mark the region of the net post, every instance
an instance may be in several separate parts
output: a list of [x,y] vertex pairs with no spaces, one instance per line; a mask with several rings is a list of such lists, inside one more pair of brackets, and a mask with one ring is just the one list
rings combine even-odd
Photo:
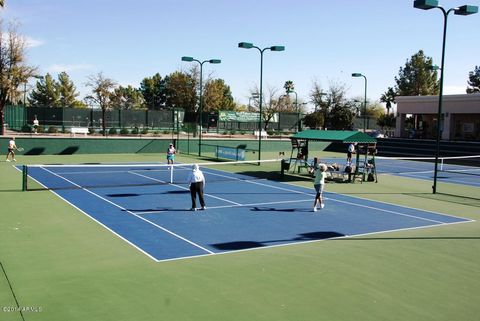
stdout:
[[22,168],[22,191],[27,191],[28,185],[27,187],[28,175],[28,167],[25,165],[23,165]]
[[285,173],[286,162],[285,159],[281,159],[281,178],[284,179]]
[[172,163],[170,167],[169,166],[170,176],[170,184],[173,184],[173,169],[174,167]]

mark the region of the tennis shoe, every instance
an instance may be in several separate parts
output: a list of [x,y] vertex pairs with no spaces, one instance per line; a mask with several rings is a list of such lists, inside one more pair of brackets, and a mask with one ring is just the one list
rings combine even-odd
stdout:
[[200,210],[206,210],[206,207],[204,205],[203,208],[202,206]]
[[317,207],[314,207],[313,210],[313,212],[317,212]]
[[13,159],[13,162],[16,162],[16,159]]
[[321,207],[322,210],[325,206],[325,204],[323,202],[320,207]]
[[191,208],[190,211],[196,211],[198,209],[194,208]]
[[6,162],[10,162],[10,160],[8,159],[6,159]]

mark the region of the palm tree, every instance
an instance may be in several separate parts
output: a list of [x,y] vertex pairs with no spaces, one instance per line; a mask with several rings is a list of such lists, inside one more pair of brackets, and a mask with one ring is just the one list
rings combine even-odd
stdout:
[[392,87],[389,87],[387,91],[383,94],[381,96],[380,101],[386,103],[387,114],[389,114],[390,110],[392,107],[392,103],[396,103],[395,101],[396,93]]

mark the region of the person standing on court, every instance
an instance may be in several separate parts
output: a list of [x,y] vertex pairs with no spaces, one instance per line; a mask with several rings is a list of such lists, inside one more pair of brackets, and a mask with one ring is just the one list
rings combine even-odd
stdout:
[[35,134],[37,134],[38,133],[39,121],[37,117],[37,115],[35,115],[33,122],[34,135]]
[[9,157],[11,154],[11,158],[14,162],[16,161],[15,156],[15,152],[14,152],[17,147],[15,142],[15,138],[13,137],[12,137],[8,144],[8,151],[6,157],[6,162],[10,162]]
[[167,164],[174,164],[174,160],[176,152],[176,150],[171,142],[167,150]]
[[205,205],[204,196],[205,178],[203,173],[199,168],[198,164],[194,164],[187,180],[189,184],[189,186],[191,197],[192,206],[191,207],[191,211],[196,211],[196,195],[198,194],[201,207],[201,211],[206,209]]
[[314,175],[314,186],[316,193],[315,200],[314,198],[313,211],[316,212],[317,210],[317,205],[320,206],[321,210],[325,206],[323,200],[323,193],[325,182],[327,166],[324,164],[316,164],[315,168],[311,171]]
[[352,155],[355,151],[355,147],[354,143],[350,143],[347,150],[347,163],[351,163],[352,161]]

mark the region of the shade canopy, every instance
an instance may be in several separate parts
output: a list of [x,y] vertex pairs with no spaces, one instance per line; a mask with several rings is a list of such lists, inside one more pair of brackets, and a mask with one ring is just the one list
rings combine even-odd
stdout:
[[376,139],[362,132],[356,131],[319,130],[307,130],[296,133],[289,138],[291,139],[299,139],[315,141],[327,141],[332,142],[353,143],[374,144],[378,141]]

